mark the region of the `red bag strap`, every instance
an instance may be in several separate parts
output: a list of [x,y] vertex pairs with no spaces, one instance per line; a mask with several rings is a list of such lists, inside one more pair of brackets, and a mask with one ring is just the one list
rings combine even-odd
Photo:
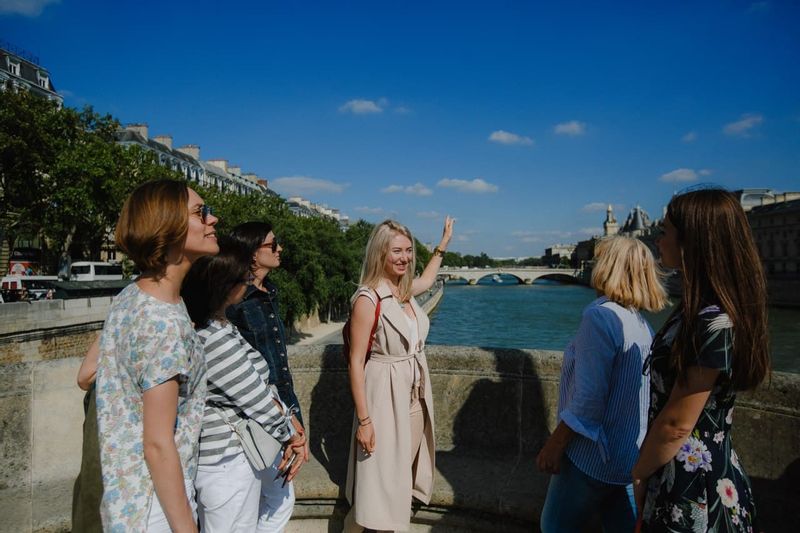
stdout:
[[381,306],[381,300],[379,296],[376,291],[376,305],[374,321],[373,326],[371,330],[369,342],[368,347],[368,355],[370,351],[371,353],[371,348],[377,328],[380,314]]

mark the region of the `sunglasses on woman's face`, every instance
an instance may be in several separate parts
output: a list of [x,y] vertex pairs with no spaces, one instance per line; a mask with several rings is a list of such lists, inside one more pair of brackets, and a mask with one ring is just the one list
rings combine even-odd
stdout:
[[206,224],[209,216],[213,215],[213,209],[209,206],[205,204],[197,207],[197,209],[192,213],[200,217],[201,221],[204,225]]
[[276,253],[279,243],[279,239],[275,236],[272,241],[266,243],[262,243],[259,247],[260,248],[270,247],[272,252],[272,253]]

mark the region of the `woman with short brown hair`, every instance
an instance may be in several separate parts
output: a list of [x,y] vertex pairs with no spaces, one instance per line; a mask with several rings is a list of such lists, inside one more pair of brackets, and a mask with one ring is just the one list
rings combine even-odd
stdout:
[[97,417],[104,493],[101,504],[101,516],[105,531],[197,531],[193,482],[197,465],[199,439],[206,394],[206,371],[202,343],[195,332],[180,295],[182,281],[195,259],[218,252],[215,229],[216,219],[197,193],[181,182],[169,180],[147,182],[134,190],[124,204],[116,230],[117,245],[135,262],[143,274],[115,297],[101,335],[97,373]]

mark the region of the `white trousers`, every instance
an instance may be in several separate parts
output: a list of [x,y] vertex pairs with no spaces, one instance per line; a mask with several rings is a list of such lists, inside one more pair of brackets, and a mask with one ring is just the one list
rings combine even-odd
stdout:
[[272,466],[261,472],[254,470],[243,453],[224,458],[214,465],[199,465],[195,483],[199,510],[200,528],[203,533],[254,532],[264,533],[283,532],[292,514],[295,497],[292,483],[283,484],[283,479],[274,480],[277,474],[277,466],[282,459],[279,454]]
[[[147,533],[173,533],[170,527],[167,519],[156,493],[154,492],[152,496],[151,505],[148,517]],[[194,483],[190,480],[184,480],[186,493],[195,519],[197,518],[197,505],[195,499],[195,492]]]

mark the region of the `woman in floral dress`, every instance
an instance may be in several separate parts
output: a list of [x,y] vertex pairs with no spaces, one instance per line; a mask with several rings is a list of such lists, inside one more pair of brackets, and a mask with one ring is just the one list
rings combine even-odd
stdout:
[[654,339],[651,360],[644,370],[650,372],[652,398],[649,413],[649,429],[632,473],[639,508],[642,512],[642,530],[658,532],[754,531],[755,507],[750,482],[733,448],[730,435],[736,392],[756,387],[769,371],[765,278],[747,219],[735,195],[719,189],[707,189],[690,192],[674,197],[669,205],[658,245],[663,266],[681,270],[684,296],[675,311]]
[[193,482],[197,468],[200,430],[203,418],[206,390],[206,366],[201,341],[194,329],[180,294],[182,282],[195,259],[218,252],[215,226],[217,219],[199,195],[183,182],[159,180],[143,184],[133,191],[124,204],[116,229],[116,244],[141,269],[142,275],[114,298],[100,338],[96,385],[96,403],[103,490],[100,512],[104,531],[115,533],[140,532],[197,532]]

